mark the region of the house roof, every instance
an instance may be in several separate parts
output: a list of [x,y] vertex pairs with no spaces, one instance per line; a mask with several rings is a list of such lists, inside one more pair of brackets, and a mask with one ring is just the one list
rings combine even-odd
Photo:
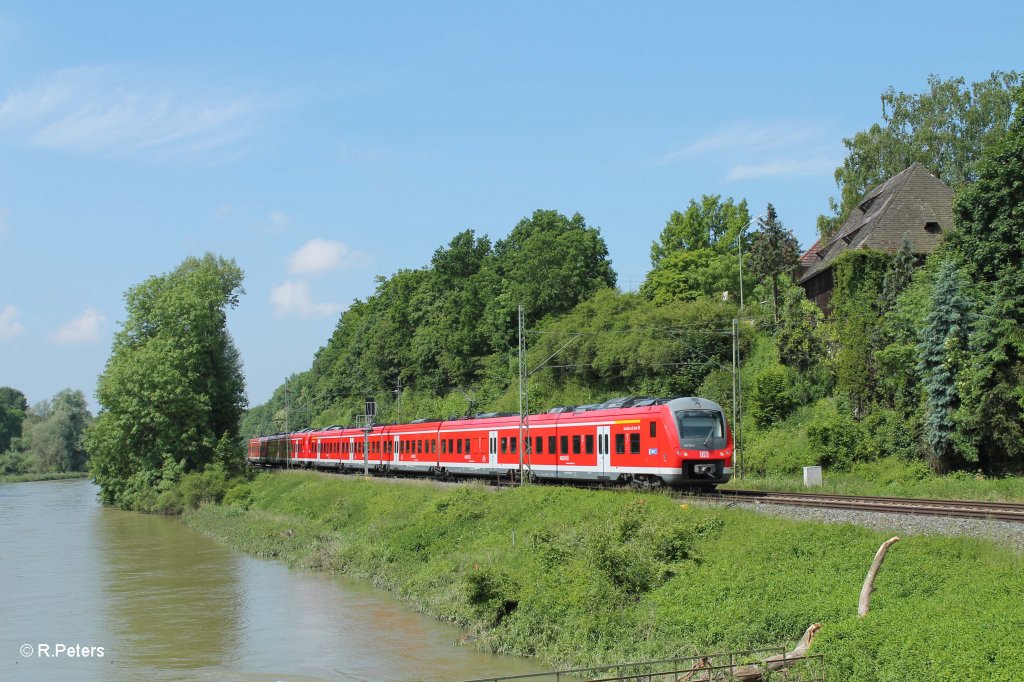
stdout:
[[820,240],[804,253],[799,262],[805,268],[799,280],[802,284],[830,267],[838,255],[850,249],[869,249],[893,252],[900,248],[904,235],[909,239],[913,252],[917,254],[929,254],[935,249],[942,235],[954,226],[952,210],[952,190],[935,177],[920,162],[914,164],[868,192],[835,233],[824,243]]

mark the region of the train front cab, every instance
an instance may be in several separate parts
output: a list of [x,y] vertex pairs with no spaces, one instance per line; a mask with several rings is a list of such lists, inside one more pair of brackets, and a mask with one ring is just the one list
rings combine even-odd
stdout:
[[718,404],[703,398],[686,397],[672,400],[665,404],[678,436],[679,473],[661,477],[666,483],[677,486],[710,488],[730,481],[733,470],[733,438],[723,410]]

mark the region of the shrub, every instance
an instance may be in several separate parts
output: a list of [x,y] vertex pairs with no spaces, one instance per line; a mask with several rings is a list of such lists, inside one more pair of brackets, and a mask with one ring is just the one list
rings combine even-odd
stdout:
[[848,414],[838,411],[830,401],[820,401],[816,416],[808,426],[807,431],[808,440],[812,448],[819,453],[820,462],[825,466],[847,469],[856,462],[866,460],[872,454],[867,446],[865,429]]
[[800,474],[803,467],[820,464],[818,455],[811,446],[808,440],[806,427],[785,423],[777,428],[761,433],[747,445],[743,461],[744,470],[748,473],[763,476]]
[[780,365],[771,365],[764,368],[756,375],[751,393],[751,413],[759,428],[768,428],[783,420],[791,414],[798,404],[794,389],[790,370]]
[[235,506],[244,509],[248,509],[252,502],[253,498],[253,494],[250,485],[246,482],[242,482],[234,485],[227,490],[221,503],[226,506]]
[[225,470],[218,462],[207,466],[202,472],[193,472],[183,477],[179,485],[182,507],[190,509],[196,509],[203,504],[212,503],[219,503],[224,497],[227,487],[227,478]]

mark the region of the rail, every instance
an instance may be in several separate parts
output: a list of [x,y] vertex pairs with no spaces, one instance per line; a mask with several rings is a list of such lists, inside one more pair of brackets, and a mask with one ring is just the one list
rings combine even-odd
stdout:
[[768,504],[920,515],[993,520],[1013,522],[1024,522],[1024,504],[1014,503],[982,501],[862,496],[813,493],[787,493],[747,490],[721,490],[713,493],[701,494],[697,497]]

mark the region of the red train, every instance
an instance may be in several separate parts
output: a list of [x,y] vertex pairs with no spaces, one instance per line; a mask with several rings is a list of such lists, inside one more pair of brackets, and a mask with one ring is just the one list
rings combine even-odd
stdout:
[[664,482],[669,485],[711,487],[728,481],[732,476],[733,440],[723,409],[717,404],[704,398],[686,397],[669,399],[625,398],[577,408],[557,408],[547,413],[529,416],[528,431],[521,429],[518,415],[482,414],[472,418],[443,421],[421,420],[406,424],[376,425],[366,432],[362,427],[333,427],[250,439],[247,460],[254,465],[285,465],[358,470],[365,467],[374,472],[515,478],[521,469],[535,478],[578,481]]

